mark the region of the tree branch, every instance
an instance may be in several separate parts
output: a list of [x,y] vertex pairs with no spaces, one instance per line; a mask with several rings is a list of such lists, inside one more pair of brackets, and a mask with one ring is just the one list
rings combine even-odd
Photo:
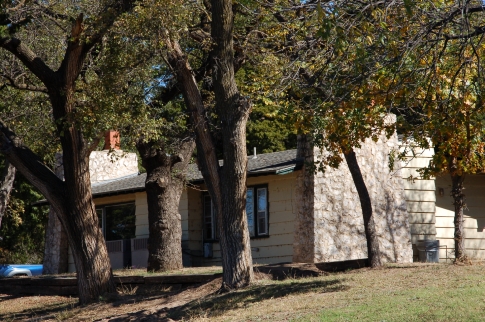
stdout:
[[[28,148],[23,145],[21,141],[14,132],[9,129],[1,119],[0,121],[0,152],[4,154],[7,160],[25,176],[29,182],[37,188],[48,200],[53,205],[63,205],[68,196],[64,195],[67,190],[63,181],[56,176],[54,172],[46,166],[38,156]],[[61,211],[63,209],[55,209]]]
[[4,48],[13,54],[36,76],[47,86],[53,79],[55,75],[54,71],[47,66],[42,59],[35,54],[31,49],[23,44],[19,39],[11,37],[0,38],[0,47]]
[[12,87],[21,90],[26,90],[30,91],[39,92],[48,93],[47,87],[35,86],[23,83],[21,84],[17,83],[14,79],[4,74],[2,74],[1,76],[8,80],[10,87]]
[[56,20],[61,20],[68,21],[74,24],[75,20],[73,17],[66,15],[61,14],[53,11],[47,7],[43,5],[37,1],[32,2],[39,7],[41,12],[47,16]]

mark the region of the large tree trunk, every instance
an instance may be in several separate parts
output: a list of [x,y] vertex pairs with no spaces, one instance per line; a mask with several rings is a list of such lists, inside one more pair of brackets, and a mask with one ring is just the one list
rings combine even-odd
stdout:
[[181,245],[182,237],[181,216],[179,212],[180,198],[184,187],[186,171],[195,146],[194,140],[190,138],[186,141],[181,143],[176,151],[170,151],[170,155],[162,146],[162,142],[148,142],[138,141],[137,148],[142,159],[142,163],[147,171],[147,177],[145,185],[147,194],[149,230],[148,249],[148,271],[163,271],[179,269],[183,267],[182,258],[182,249]]
[[367,248],[369,265],[374,268],[382,265],[380,253],[379,242],[374,219],[371,201],[369,194],[360,169],[354,150],[352,149],[349,151],[344,152],[344,156],[348,165],[350,171],[356,188],[358,193],[362,210],[365,232],[367,243]]
[[455,252],[455,262],[461,262],[466,260],[466,253],[464,233],[464,215],[463,210],[466,205],[465,200],[465,196],[463,192],[464,188],[465,175],[457,172],[458,167],[456,158],[450,157],[448,159],[448,170],[451,176],[452,184],[451,195],[453,199],[453,203],[455,211],[454,222],[454,230]]
[[[72,152],[67,147],[64,153],[64,162],[66,178],[65,182],[58,178],[34,153],[24,146],[18,138],[4,124],[0,122],[1,142],[2,150],[6,157],[47,199],[55,212],[59,214],[59,218],[67,234],[69,243],[72,250],[77,272],[79,295],[80,303],[84,304],[98,300],[100,295],[106,292],[114,292],[114,287],[108,254],[102,233],[99,227],[97,217],[92,199],[89,178],[88,157],[72,157]],[[78,163],[67,168],[66,161],[73,162],[73,158]],[[67,133],[64,140],[72,137]]]
[[0,38],[0,46],[11,52],[35,75],[43,82],[47,89],[53,112],[55,122],[63,151],[63,160],[65,183],[56,177],[54,173],[44,166],[33,153],[21,144],[17,137],[2,123],[0,127],[2,134],[2,151],[13,165],[35,186],[39,189],[48,200],[59,218],[66,232],[76,266],[80,303],[84,304],[98,300],[103,293],[115,291],[109,259],[104,238],[98,224],[98,220],[92,197],[89,170],[89,161],[90,147],[84,139],[76,115],[75,96],[75,85],[85,61],[87,54],[95,44],[101,41],[103,35],[113,23],[118,15],[131,7],[131,1],[124,1],[112,7],[114,13],[99,21],[99,33],[92,34],[88,41],[82,38],[86,30],[83,24],[83,14],[79,16],[73,25],[71,33],[68,38],[64,57],[58,70],[54,71],[18,39],[12,38]]
[[[57,86],[53,86],[49,93],[54,113],[54,119],[63,121],[57,123],[57,130],[59,134],[63,151],[63,162],[66,193],[67,208],[58,213],[62,224],[66,232],[73,255],[78,279],[79,296],[81,304],[97,301],[103,293],[115,291],[114,283],[112,279],[111,266],[104,238],[99,225],[97,215],[92,197],[89,167],[89,156],[91,152],[84,139],[80,130],[75,127],[76,120],[73,118],[75,83],[76,76],[71,74],[78,69],[78,59],[73,59],[72,62],[67,62],[58,72],[62,78]],[[81,55],[81,49],[75,48],[69,52],[72,56]]]
[[16,169],[6,158],[2,175],[0,179],[0,228],[1,226],[2,219],[6,212],[11,193],[14,184]]
[[214,43],[214,49],[211,55],[213,59],[212,64],[214,90],[216,102],[216,111],[220,118],[221,131],[223,135],[223,155],[224,167],[219,167],[215,152],[215,146],[205,119],[206,111],[200,92],[186,57],[182,52],[177,42],[172,40],[166,35],[166,42],[168,49],[168,59],[174,70],[183,92],[185,102],[191,114],[197,138],[197,144],[198,162],[213,203],[217,217],[222,256],[223,274],[223,289],[234,289],[246,286],[252,282],[253,278],[252,262],[249,233],[246,215],[246,185],[247,165],[245,128],[251,109],[251,103],[238,92],[234,76],[234,54],[232,36],[233,21],[232,2],[225,0],[213,0],[211,8],[212,12],[212,36]]

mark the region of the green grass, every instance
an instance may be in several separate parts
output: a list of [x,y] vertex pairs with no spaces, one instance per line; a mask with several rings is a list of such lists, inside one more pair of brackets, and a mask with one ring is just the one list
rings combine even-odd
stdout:
[[[402,274],[397,274],[395,282],[385,277],[383,281],[375,280],[375,286],[367,285],[368,293],[361,289],[349,292],[348,296],[341,296],[346,299],[344,306],[332,306],[320,310],[314,314],[294,319],[296,321],[485,321],[485,283],[482,274],[483,266],[473,267],[451,267],[447,264],[436,267],[432,267],[422,270],[415,270],[415,275],[406,276]],[[404,289],[399,286],[399,282],[408,286]]]
[[402,292],[396,292],[392,294],[384,294],[376,292],[365,299],[354,299],[354,301],[349,302],[347,307],[323,309],[317,314],[317,318],[313,315],[294,320],[301,321],[412,321],[483,321],[485,309],[485,288],[476,285],[460,289],[442,289],[434,287],[426,288],[419,288]]

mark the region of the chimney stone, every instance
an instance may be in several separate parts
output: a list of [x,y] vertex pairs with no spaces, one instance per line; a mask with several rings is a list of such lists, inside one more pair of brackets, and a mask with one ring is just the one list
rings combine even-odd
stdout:
[[119,150],[120,148],[120,136],[118,131],[112,130],[110,130],[105,133],[105,142],[103,150],[108,150],[112,149]]

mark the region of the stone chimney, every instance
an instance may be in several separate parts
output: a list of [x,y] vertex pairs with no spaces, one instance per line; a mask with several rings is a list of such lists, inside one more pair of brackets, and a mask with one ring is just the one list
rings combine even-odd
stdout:
[[120,149],[120,135],[118,131],[112,130],[110,130],[105,133],[105,142],[103,150],[109,150],[113,149],[118,150]]

